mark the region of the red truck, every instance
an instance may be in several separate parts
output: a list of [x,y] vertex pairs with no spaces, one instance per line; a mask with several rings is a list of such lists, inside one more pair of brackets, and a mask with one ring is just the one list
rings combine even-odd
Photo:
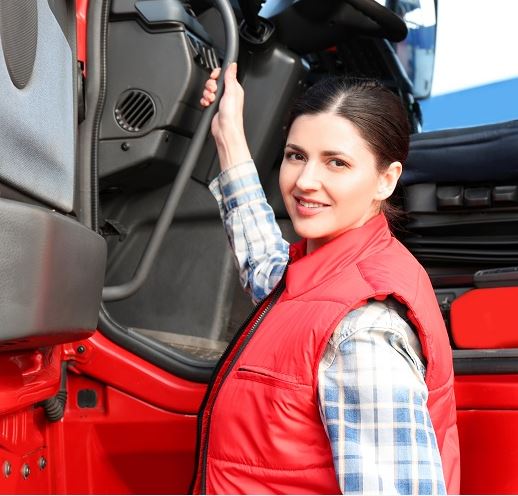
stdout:
[[406,46],[406,15],[419,9],[419,1],[389,1],[385,7],[372,0],[285,1],[121,0],[18,0],[0,2],[0,269],[0,493],[116,494],[187,493],[192,476],[199,406],[215,363],[252,306],[241,292],[216,205],[206,186],[219,170],[214,144],[207,133],[215,107],[205,111],[197,103],[211,68],[237,60],[246,95],[245,126],[263,185],[287,239],[294,238],[276,185],[285,116],[293,98],[326,73],[373,77],[381,80],[405,102],[414,133],[396,201],[405,212],[394,232],[424,265],[434,285],[454,350],[463,493],[518,493],[518,331],[514,309],[518,298],[518,121],[422,134],[419,98],[426,97],[433,54],[433,31],[427,23],[425,44],[415,31]]

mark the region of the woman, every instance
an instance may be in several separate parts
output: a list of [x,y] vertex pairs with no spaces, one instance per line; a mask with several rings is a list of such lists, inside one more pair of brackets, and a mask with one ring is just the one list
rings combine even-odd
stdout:
[[[223,171],[211,185],[239,266],[241,282],[260,306],[239,331],[217,366],[199,415],[198,467],[194,485],[195,493],[272,493],[441,494],[459,491],[458,446],[451,349],[434,293],[425,271],[390,232],[382,209],[394,190],[408,151],[409,129],[405,112],[396,96],[374,82],[348,82],[334,78],[315,84],[293,108],[279,181],[284,203],[301,242],[290,247],[284,242],[261,187],[245,139],[242,116],[244,94],[236,78],[235,64],[225,72],[225,91],[212,126]],[[208,107],[214,100],[218,70],[214,71],[206,85],[201,104]]]

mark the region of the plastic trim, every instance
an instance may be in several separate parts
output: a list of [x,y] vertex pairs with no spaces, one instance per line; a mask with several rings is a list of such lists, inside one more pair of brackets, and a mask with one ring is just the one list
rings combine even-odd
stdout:
[[455,375],[469,375],[492,374],[511,374],[518,373],[518,349],[502,349],[500,350],[488,349],[482,350],[453,350],[453,359]]
[[[215,103],[206,109],[205,109],[195,133],[192,139],[183,163],[161,212],[156,225],[139,264],[132,279],[126,283],[120,285],[105,287],[103,291],[103,301],[111,301],[123,299],[135,293],[144,283],[150,272],[166,234],[174,217],[179,201],[197,163],[198,158],[202,149],[213,118],[218,108],[218,103],[223,91],[223,83],[218,84]],[[222,66],[224,68],[237,59],[239,38],[236,20],[231,6],[228,0],[213,0],[221,14],[226,35],[225,57]]]
[[194,382],[207,383],[211,376],[216,362],[203,361],[194,359],[159,342],[135,333],[130,333],[130,330],[119,324],[115,320],[111,318],[104,305],[101,305],[101,310],[99,318],[99,329],[112,341],[138,356],[167,371],[181,378]]
[[2,326],[0,330],[0,350],[34,348],[78,339],[95,331],[106,262],[106,245],[104,239],[76,221],[65,216],[40,207],[26,205],[10,200],[0,199],[0,223],[2,227],[2,238],[0,244],[0,310]]

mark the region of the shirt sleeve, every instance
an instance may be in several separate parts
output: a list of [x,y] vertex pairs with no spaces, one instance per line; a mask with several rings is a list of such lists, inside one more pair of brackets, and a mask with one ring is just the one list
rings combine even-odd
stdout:
[[268,295],[281,278],[289,258],[289,243],[283,239],[273,211],[267,201],[253,161],[248,161],[223,171],[210,183],[209,188],[217,201],[224,227],[237,263],[241,285],[250,295],[255,304]]
[[337,478],[343,494],[446,494],[442,465],[435,435],[427,407],[428,391],[424,378],[425,369],[423,365],[419,340],[408,324],[388,302],[372,302],[349,313],[338,326],[329,342],[319,366],[319,402],[322,419],[330,441]]

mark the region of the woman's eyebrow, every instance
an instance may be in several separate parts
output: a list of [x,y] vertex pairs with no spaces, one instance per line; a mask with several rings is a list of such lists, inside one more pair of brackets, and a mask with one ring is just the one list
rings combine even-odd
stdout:
[[[336,150],[326,150],[321,152],[321,156],[325,157],[332,156],[342,156],[352,161],[353,160],[351,156],[345,152],[344,151]],[[307,154],[307,152],[301,146],[290,143],[286,143],[286,148],[289,148],[301,153]]]
[[301,147],[297,145],[289,143],[287,143],[286,146],[287,149],[288,147],[294,150],[302,153],[306,153],[306,151]]
[[321,154],[323,156],[329,156],[342,155],[348,157],[348,156],[344,151],[336,150],[325,150],[327,151],[322,151]]
[[343,158],[348,162],[351,164],[354,164],[356,160],[349,154],[344,151],[338,150],[327,150],[321,152],[321,156],[324,157],[334,157],[338,156]]

